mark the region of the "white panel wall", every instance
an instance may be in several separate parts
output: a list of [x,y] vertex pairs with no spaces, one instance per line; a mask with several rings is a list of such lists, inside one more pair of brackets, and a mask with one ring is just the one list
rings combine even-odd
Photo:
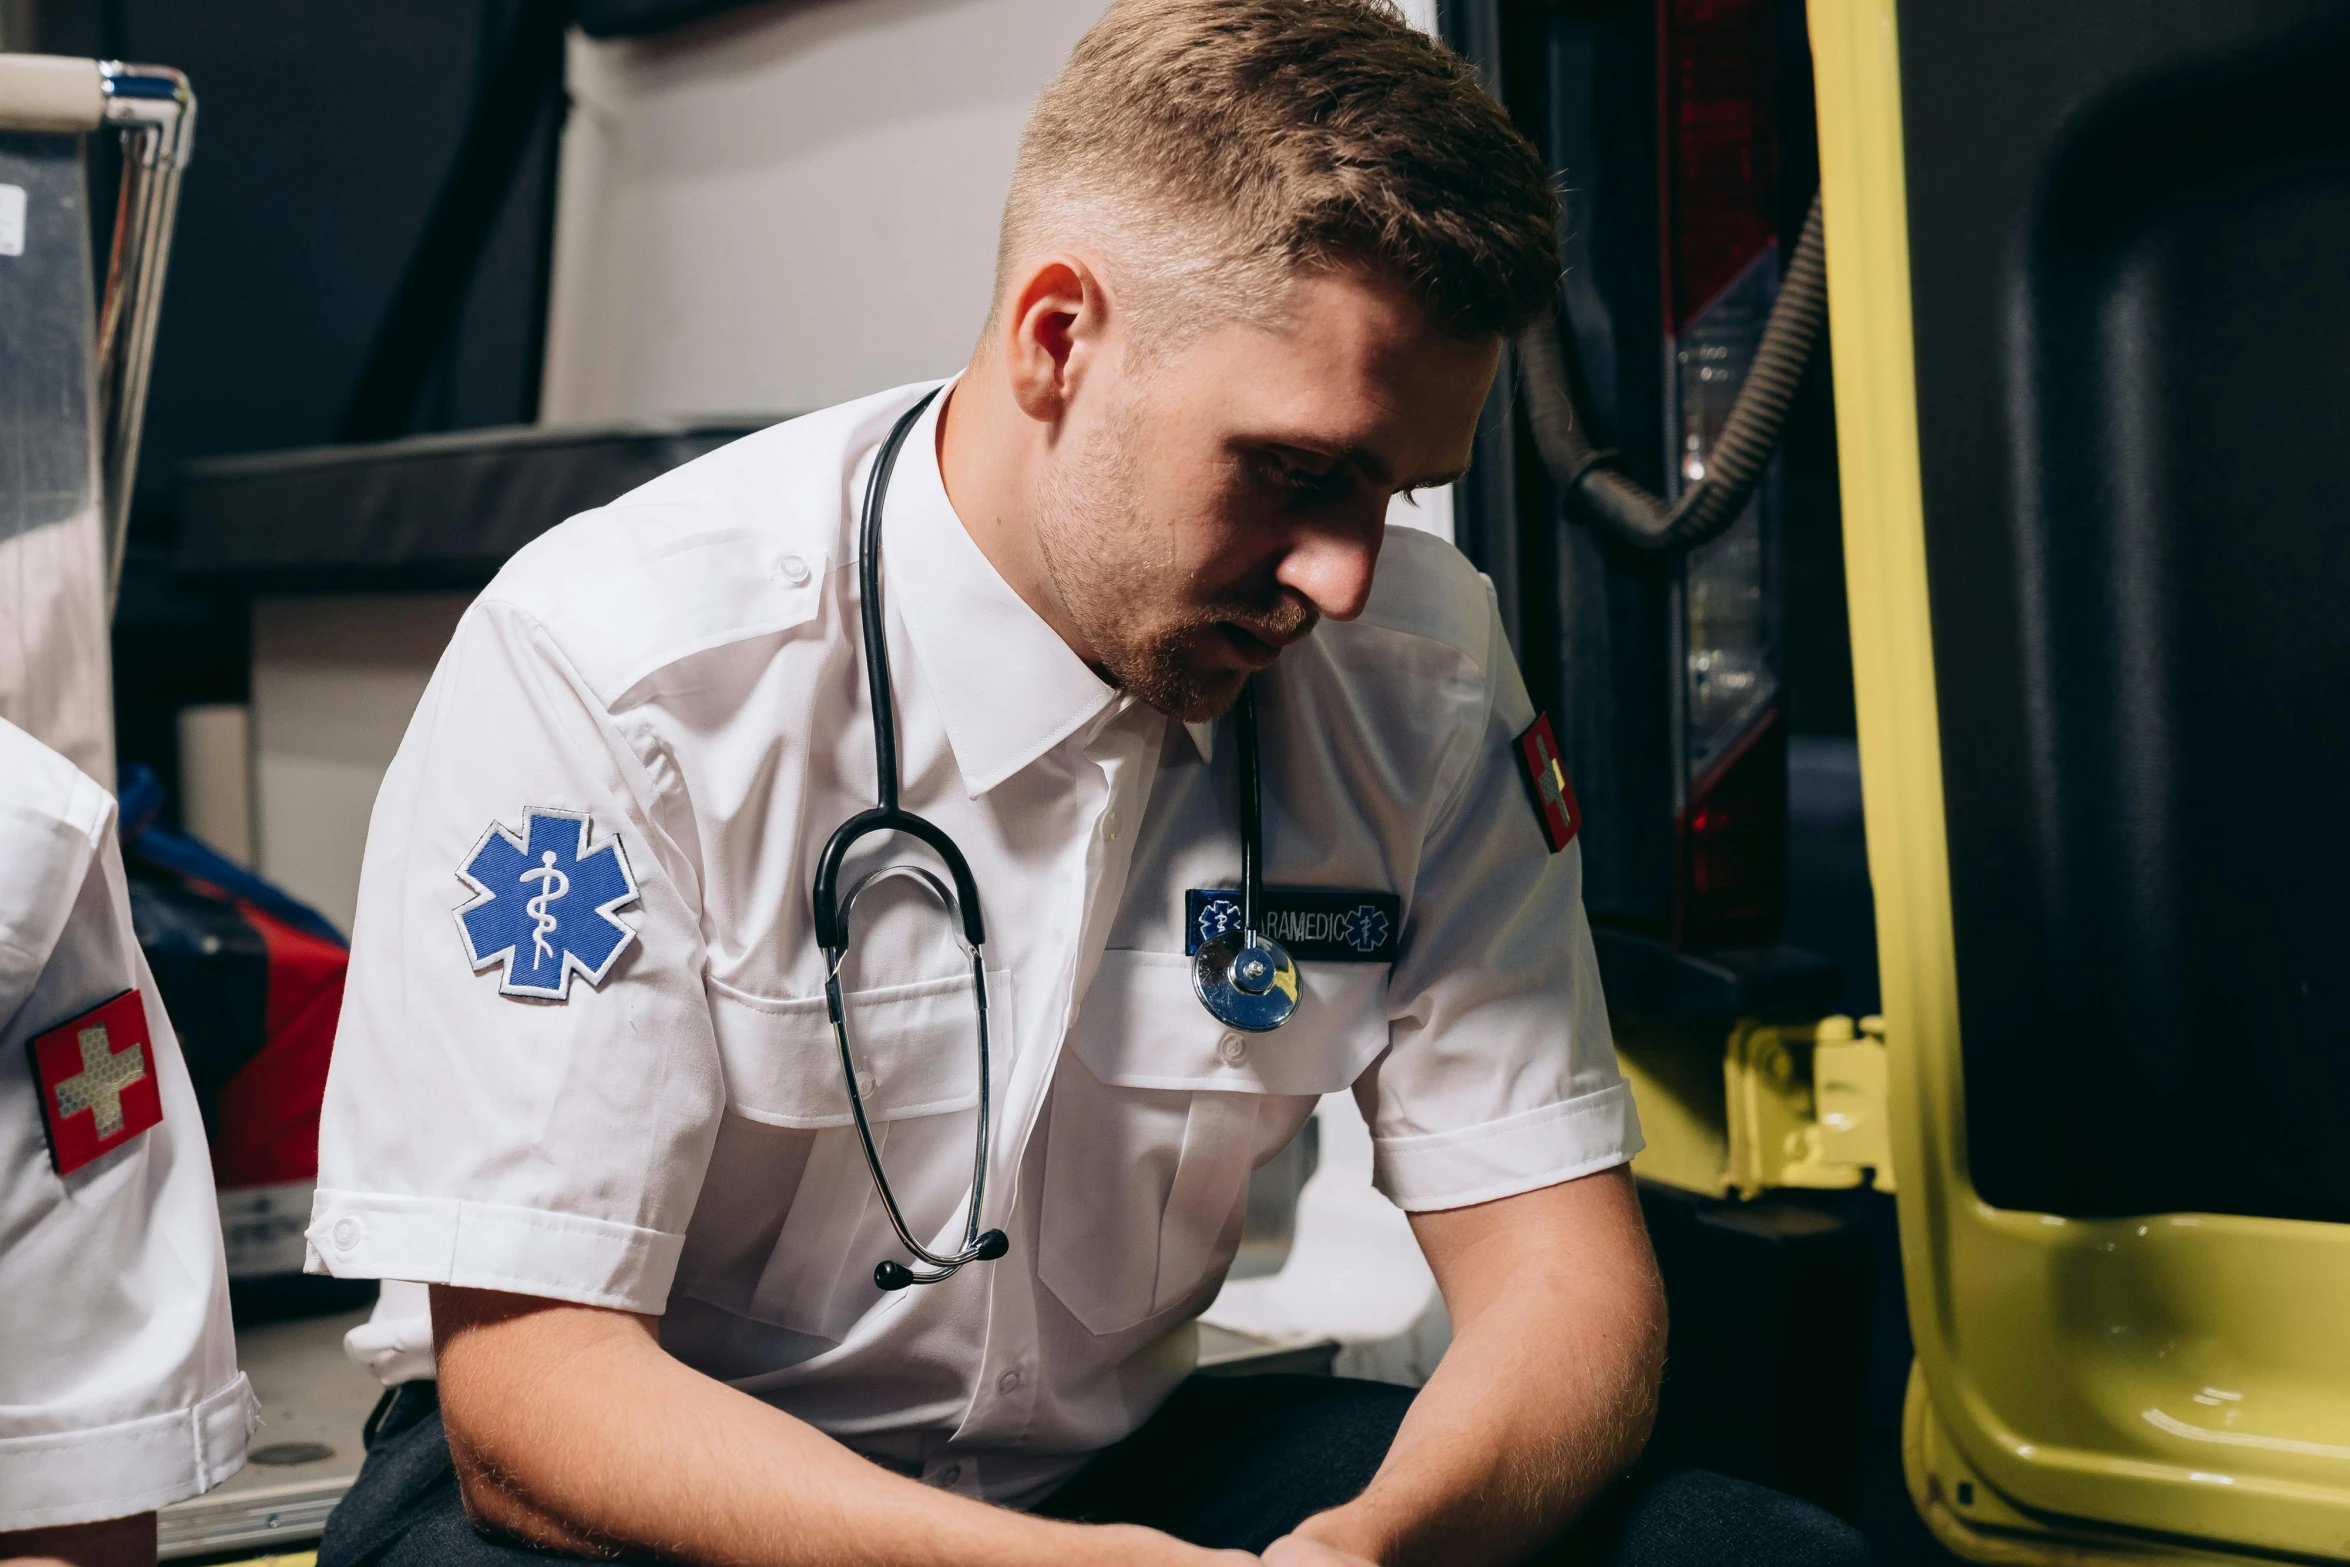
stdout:
[[472,594],[261,598],[253,609],[252,713],[258,870],[294,896],[309,903],[346,932],[350,931],[368,823],[377,791],[440,657]]
[[575,106],[565,140],[543,416],[549,423],[714,412],[805,411],[906,381],[951,372],[966,359],[987,309],[997,224],[1029,104],[1102,8],[1102,0],[838,0],[829,4],[765,7],[653,42],[573,42],[568,71]]
[[[657,40],[598,43],[574,36],[567,68],[574,105],[564,144],[542,417],[551,423],[808,410],[961,366],[987,312],[997,226],[1029,104],[1103,8],[1105,0],[835,0],[759,7]],[[1394,521],[1451,535],[1449,493],[1394,511]],[[1430,26],[1434,0],[1412,0],[1405,12]]]

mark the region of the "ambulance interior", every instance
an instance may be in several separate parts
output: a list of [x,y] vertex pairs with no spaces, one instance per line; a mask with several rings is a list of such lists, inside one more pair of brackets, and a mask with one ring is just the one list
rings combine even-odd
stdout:
[[[1635,1165],[1673,1312],[1660,1448],[1816,1501],[1857,1524],[1886,1564],[2350,1560],[2349,848],[2328,804],[2350,771],[2350,374],[2350,14],[2318,1],[2112,0],[1404,0],[1405,13],[1470,59],[1556,171],[1566,206],[1559,316],[1506,353],[1468,477],[1389,516],[1452,538],[1487,575],[1582,808],[1585,887],[1619,1050],[1649,1141]],[[247,1469],[161,1520],[166,1560],[302,1562],[357,1467],[376,1386],[340,1349],[374,1287],[301,1275],[317,1111],[371,800],[457,615],[511,552],[545,529],[765,423],[959,365],[986,310],[998,212],[1026,109],[1101,0],[452,0],[396,9],[214,0],[0,0],[0,596],[0,709],[119,790],[140,935],[207,1101],[244,1363],[266,1410]],[[1253,1182],[1241,1259],[1201,1329],[1202,1370],[1276,1367],[1421,1382],[1450,1331],[1404,1218],[1370,1189],[1368,1131],[1339,1094]],[[1671,512],[1769,415],[1752,490],[1705,529],[1642,539],[1591,478]]]

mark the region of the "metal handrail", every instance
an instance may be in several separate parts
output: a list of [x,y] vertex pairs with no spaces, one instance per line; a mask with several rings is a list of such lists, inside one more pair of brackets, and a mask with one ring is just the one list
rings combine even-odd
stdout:
[[159,311],[182,177],[192,154],[196,101],[185,75],[168,67],[28,54],[0,54],[0,130],[83,135],[112,125],[121,136],[123,170],[98,327],[95,362],[100,441],[99,471],[108,612],[117,597]]
[[96,361],[98,406],[102,429],[101,490],[105,530],[107,602],[110,615],[119,587],[157,325],[182,176],[192,154],[196,101],[185,75],[168,67],[98,62],[104,123],[120,128],[123,170],[99,323]]

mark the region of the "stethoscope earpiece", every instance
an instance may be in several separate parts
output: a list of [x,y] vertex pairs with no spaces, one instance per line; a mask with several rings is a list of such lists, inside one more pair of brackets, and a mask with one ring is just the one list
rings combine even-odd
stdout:
[[979,1235],[966,1259],[928,1275],[918,1275],[905,1265],[893,1260],[886,1260],[876,1265],[873,1276],[877,1288],[885,1292],[894,1292],[915,1284],[939,1282],[970,1262],[987,1262],[999,1259],[1009,1251],[1009,1240],[1000,1229],[991,1229]]

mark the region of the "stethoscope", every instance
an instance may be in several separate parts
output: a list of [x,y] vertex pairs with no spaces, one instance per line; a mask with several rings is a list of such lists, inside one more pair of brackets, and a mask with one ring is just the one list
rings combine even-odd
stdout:
[[[868,680],[877,774],[878,804],[849,818],[833,833],[820,857],[812,892],[815,935],[826,956],[825,998],[855,1125],[874,1186],[897,1239],[930,1272],[919,1272],[893,1259],[876,1264],[873,1281],[885,1292],[944,1280],[968,1264],[1001,1258],[1010,1246],[1001,1229],[979,1230],[989,1150],[990,1098],[989,1041],[983,922],[975,881],[960,850],[944,830],[899,805],[899,771],[879,567],[881,523],[890,477],[904,440],[939,392],[935,388],[898,419],[878,451],[865,491],[860,520],[859,576],[862,642]],[[977,1019],[978,1087],[973,1176],[960,1247],[937,1253],[917,1241],[900,1210],[876,1147],[849,1040],[840,980],[855,902],[867,888],[892,877],[912,880],[961,923],[963,947],[969,959]],[[1254,694],[1245,685],[1235,708],[1242,820],[1242,928],[1201,944],[1193,959],[1193,986],[1206,1010],[1221,1023],[1250,1032],[1268,1032],[1288,1021],[1299,1003],[1297,965],[1285,948],[1260,931],[1262,807]],[[928,870],[909,865],[891,865],[863,876],[842,899],[836,892],[839,869],[850,850],[865,836],[886,832],[906,833],[933,848],[948,869],[952,890]]]

